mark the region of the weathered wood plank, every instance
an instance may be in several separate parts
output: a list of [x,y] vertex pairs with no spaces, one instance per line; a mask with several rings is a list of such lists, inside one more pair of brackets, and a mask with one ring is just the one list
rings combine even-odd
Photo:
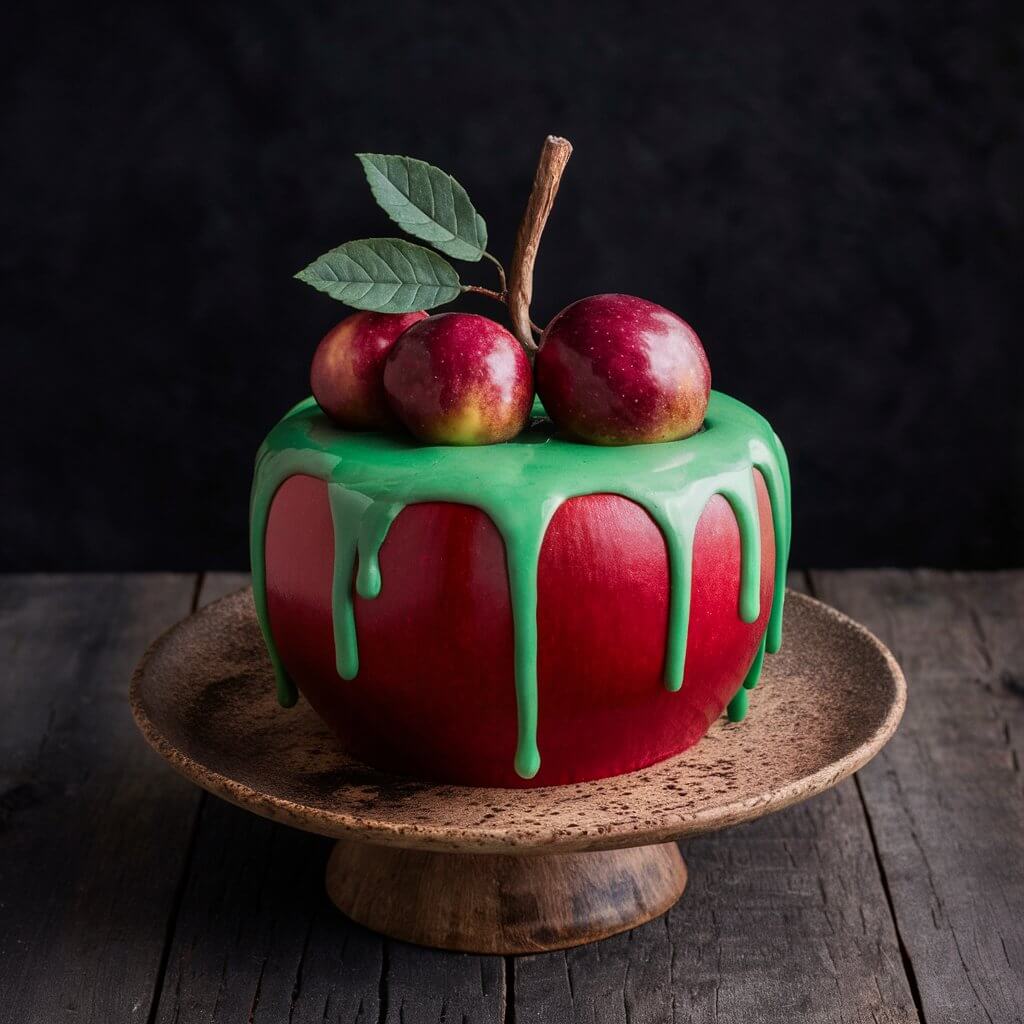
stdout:
[[680,902],[664,918],[592,946],[519,959],[515,963],[515,1017],[517,1024],[552,1021],[639,1024],[667,1021],[720,1022],[910,1022],[918,1019],[903,966],[862,806],[852,779],[801,805],[751,824],[682,844],[690,872],[690,883]]
[[[380,1022],[384,1024],[424,1024],[442,1021],[499,1022],[505,1015],[504,964],[502,958],[452,955],[386,940],[350,922],[328,902],[323,878],[331,841],[275,825],[208,796],[204,802],[181,905],[178,909],[156,1021],[185,1024],[195,1021],[306,1022]],[[200,604],[245,585],[246,577],[213,573],[203,580]]]
[[146,1020],[153,997],[168,925],[198,803],[194,791],[148,751],[133,725],[127,703],[128,677],[146,645],[162,630],[189,611],[196,577],[184,575],[104,576],[8,576],[0,580],[0,657],[4,663],[0,724],[0,954],[3,978],[0,1022]]
[[1024,717],[1024,573],[949,574],[926,571],[813,573],[813,588],[823,598],[871,627],[893,650],[908,677],[909,703],[901,729],[876,761],[859,774],[859,782],[888,882],[900,934],[910,959],[926,1021],[985,1020],[998,1023],[1024,1020],[1024,803],[1020,762]]
[[515,961],[516,1024],[537,1021],[611,1021],[635,1024],[658,1021],[905,1022],[917,1020],[857,794],[849,781],[826,794],[758,822],[687,843],[682,847],[690,869],[690,888],[665,918],[593,946]]
[[238,572],[214,572],[203,574],[201,578],[197,606],[200,607],[249,585],[251,579],[250,574]]
[[368,932],[350,927],[330,907],[323,890],[322,869],[328,844],[314,837],[277,826],[209,797],[204,803],[181,906],[178,911],[156,1020],[161,1021],[378,1021],[383,963],[382,944]]

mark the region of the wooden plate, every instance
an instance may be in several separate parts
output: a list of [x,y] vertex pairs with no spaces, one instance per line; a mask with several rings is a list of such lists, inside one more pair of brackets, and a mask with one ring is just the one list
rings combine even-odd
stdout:
[[[782,651],[769,658],[744,723],[718,722],[694,749],[645,770],[594,782],[529,790],[478,788],[434,784],[381,773],[347,757],[305,701],[288,711],[276,704],[273,680],[255,616],[249,588],[217,601],[172,628],[152,645],[135,672],[131,689],[132,713],[149,743],[187,778],[239,806],[291,826],[340,839],[328,871],[328,892],[351,916],[383,931],[426,944],[488,952],[514,952],[570,945],[629,927],[668,908],[685,886],[685,871],[672,840],[750,820],[821,792],[866,764],[894,732],[906,703],[903,674],[887,649],[868,631],[834,609],[798,593],[789,592]],[[433,894],[417,914],[409,909],[425,878],[434,878]],[[526,892],[527,926],[520,905],[510,914],[509,890]],[[484,928],[478,921],[489,898],[496,919]],[[384,909],[381,887],[395,890],[395,907]],[[415,893],[403,890],[398,878],[416,879]],[[429,920],[424,928],[406,921],[417,917]],[[560,854],[589,852],[565,861]]]

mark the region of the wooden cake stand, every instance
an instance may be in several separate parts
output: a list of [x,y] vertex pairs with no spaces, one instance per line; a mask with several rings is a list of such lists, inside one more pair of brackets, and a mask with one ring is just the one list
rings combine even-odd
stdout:
[[686,884],[686,868],[674,840],[751,820],[824,791],[865,764],[893,734],[903,712],[907,693],[901,671],[887,649],[865,629],[826,605],[792,591],[788,596],[782,652],[768,659],[746,721],[734,725],[721,719],[692,750],[642,771],[594,782],[529,790],[486,789],[434,784],[379,773],[347,757],[306,701],[286,712],[276,704],[274,683],[248,588],[212,604],[175,626],[152,645],[135,672],[131,688],[132,713],[149,743],[185,776],[220,797],[275,821],[337,839],[325,873],[328,894],[355,921],[388,935],[423,945],[483,953],[519,953],[568,947],[614,934],[660,915],[680,897]]

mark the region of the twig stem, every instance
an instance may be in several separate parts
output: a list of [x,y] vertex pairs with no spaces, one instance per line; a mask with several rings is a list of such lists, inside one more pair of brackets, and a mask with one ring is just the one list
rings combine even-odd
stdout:
[[499,276],[500,286],[500,291],[503,295],[507,295],[507,284],[505,271],[503,266],[499,260],[489,252],[485,251],[482,256],[487,259],[496,267]]
[[532,191],[517,234],[510,272],[508,292],[508,307],[515,334],[528,352],[536,351],[537,346],[532,336],[529,310],[533,288],[533,273],[540,239],[557,193],[561,177],[572,151],[572,146],[566,139],[548,135],[541,152]]
[[471,285],[462,285],[460,290],[464,293],[471,293],[483,295],[493,299],[504,305],[506,301],[505,295],[496,291],[481,286]]

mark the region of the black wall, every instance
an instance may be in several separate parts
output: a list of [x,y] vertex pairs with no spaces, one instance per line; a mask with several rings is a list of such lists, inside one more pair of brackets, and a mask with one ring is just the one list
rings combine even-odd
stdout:
[[[544,134],[563,133],[577,146],[541,250],[533,318],[543,321],[575,297],[610,290],[639,294],[678,310],[703,336],[717,385],[763,410],[789,446],[795,483],[795,564],[927,564],[974,567],[1024,563],[1024,338],[1024,4],[839,2],[563,3],[213,3],[16,5],[0,32],[0,327],[3,436],[0,568],[31,569],[243,567],[251,459],[267,427],[307,390],[306,367],[316,340],[345,310],[290,277],[319,252],[350,238],[394,233],[369,196],[353,151],[403,152],[435,162],[459,177],[490,224],[493,250],[507,257]],[[486,265],[463,276],[490,284]]]

